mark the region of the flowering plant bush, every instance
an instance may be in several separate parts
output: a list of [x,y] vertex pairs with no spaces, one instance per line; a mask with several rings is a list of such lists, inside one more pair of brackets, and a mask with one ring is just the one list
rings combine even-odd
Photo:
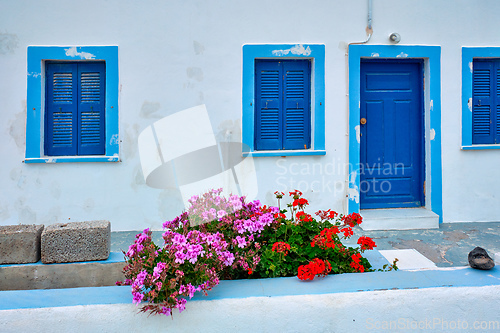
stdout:
[[[245,198],[233,195],[228,198],[220,196],[222,190],[218,189],[190,199],[191,205],[186,212],[172,220],[164,223],[163,248],[153,243],[149,228],[136,236],[136,240],[125,254],[127,264],[124,269],[126,280],[117,284],[131,285],[134,304],[145,302],[140,311],[169,315],[174,307],[183,312],[188,298],[192,298],[196,292],[205,293],[219,283],[219,279],[229,279],[297,276],[302,280],[312,280],[317,276],[325,276],[330,273],[362,272],[371,270],[371,264],[360,254],[377,246],[368,236],[358,238],[359,249],[344,246],[342,240],[353,236],[352,228],[361,223],[361,216],[355,213],[344,216],[330,210],[316,212],[317,220],[305,212],[304,208],[309,204],[300,191],[289,192],[293,202],[288,204],[291,216],[286,218],[287,211],[276,207],[262,206],[258,200],[246,203]],[[276,191],[279,206],[284,194]]]

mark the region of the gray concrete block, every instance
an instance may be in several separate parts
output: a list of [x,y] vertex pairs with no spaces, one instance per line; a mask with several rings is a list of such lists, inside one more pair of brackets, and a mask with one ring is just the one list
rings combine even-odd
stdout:
[[43,228],[44,230],[44,225],[11,225],[9,226],[0,226],[0,264],[11,264],[32,263],[37,262],[40,258],[40,241]]
[[59,223],[47,226],[44,230],[41,237],[41,259],[43,263],[52,263],[75,262],[99,260],[104,260],[109,257],[110,249],[110,221],[89,221],[86,222]]

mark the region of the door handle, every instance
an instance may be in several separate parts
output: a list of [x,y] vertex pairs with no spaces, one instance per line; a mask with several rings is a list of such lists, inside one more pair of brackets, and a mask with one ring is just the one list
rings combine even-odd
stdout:
[[367,121],[366,118],[362,118],[361,117],[360,122],[362,125],[366,124]]

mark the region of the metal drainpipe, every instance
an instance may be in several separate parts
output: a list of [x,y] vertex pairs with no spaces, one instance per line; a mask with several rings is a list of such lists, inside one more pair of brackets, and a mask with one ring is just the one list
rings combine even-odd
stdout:
[[[349,124],[350,126],[349,117],[349,78],[349,46],[354,45],[365,44],[369,42],[373,33],[372,22],[372,14],[373,2],[372,0],[368,0],[368,7],[367,24],[366,31],[367,37],[365,41],[359,42],[354,42],[348,43],[346,49],[345,55],[346,89],[346,111],[347,127],[346,136],[347,140],[346,159],[349,162],[349,136],[350,131]],[[349,169],[349,163],[347,165],[347,177],[345,181],[345,197],[343,211],[346,216],[348,212],[348,205],[349,197],[348,199],[349,181],[350,176]]]

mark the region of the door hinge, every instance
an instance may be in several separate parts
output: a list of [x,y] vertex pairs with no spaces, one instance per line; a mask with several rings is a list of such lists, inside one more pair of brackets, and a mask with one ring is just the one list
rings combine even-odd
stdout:
[[423,193],[425,197],[426,194],[426,181],[424,181],[423,184]]

